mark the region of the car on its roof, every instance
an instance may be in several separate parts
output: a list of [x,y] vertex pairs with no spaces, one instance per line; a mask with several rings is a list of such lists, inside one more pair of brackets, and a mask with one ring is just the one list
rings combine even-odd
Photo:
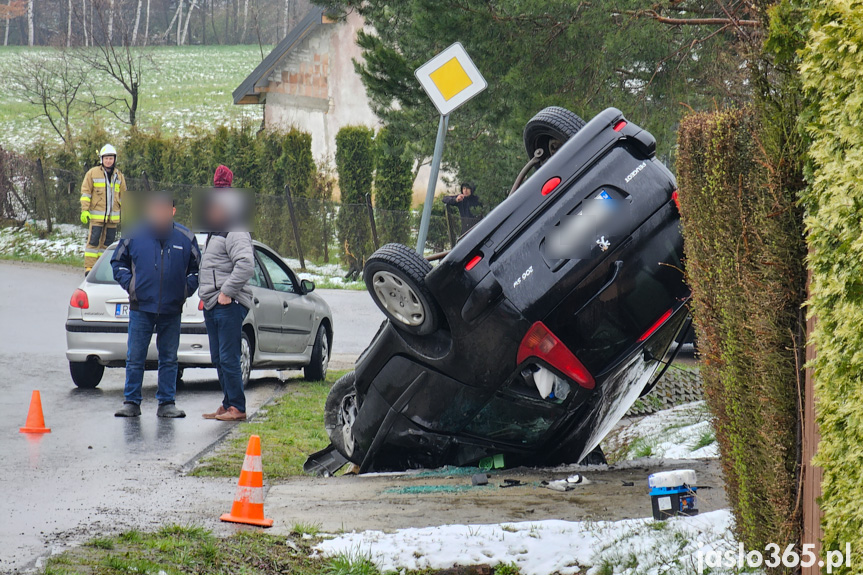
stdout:
[[[244,385],[248,382],[252,369],[303,369],[306,379],[318,381],[326,378],[333,338],[333,321],[330,307],[320,295],[314,292],[314,282],[301,280],[272,247],[254,241],[255,273],[250,281],[254,305],[243,322],[241,361]],[[129,304],[128,295],[114,279],[110,260],[116,247],[117,242],[107,249],[72,295],[66,321],[67,357],[73,382],[80,388],[94,388],[101,382],[105,367],[124,367],[126,363]],[[203,315],[203,304],[196,293],[186,300],[183,310],[178,358],[180,379],[185,368],[211,367],[208,338]],[[148,351],[146,369],[157,368],[157,354],[154,336]],[[207,235],[198,234],[198,240],[202,247]]]
[[529,159],[507,198],[461,238],[435,267],[411,248],[397,244],[384,245],[367,260],[363,274],[370,293],[387,318],[351,372],[335,383],[326,402],[325,424],[332,446],[308,458],[306,471],[330,474],[350,460],[361,472],[452,465],[476,465],[482,458],[503,454],[507,465],[546,465],[584,461],[588,456],[603,459],[597,446],[639,397],[650,391],[671,361],[672,343],[687,321],[690,292],[684,281],[675,178],[655,156],[655,138],[611,107],[586,122],[566,109],[553,107],[541,111],[527,124],[524,137]]

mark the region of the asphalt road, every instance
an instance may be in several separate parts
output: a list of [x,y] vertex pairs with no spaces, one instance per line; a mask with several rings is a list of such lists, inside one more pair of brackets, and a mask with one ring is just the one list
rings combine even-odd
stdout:
[[[155,417],[155,372],[145,375],[143,414],[138,420],[113,418],[113,411],[122,404],[124,370],[108,369],[102,382],[96,390],[78,390],[71,382],[66,361],[64,324],[69,297],[81,279],[81,272],[67,268],[0,262],[0,413],[4,414],[0,422],[0,574],[29,568],[56,545],[86,539],[90,534],[121,529],[154,527],[169,521],[188,524],[213,508],[230,507],[235,481],[190,478],[177,481],[177,472],[220,439],[233,424],[202,420],[200,414],[215,408],[222,398],[213,369],[186,370],[184,388],[178,393],[177,402],[190,416],[179,420],[160,420]],[[365,291],[320,290],[334,311],[334,367],[347,366],[365,348],[383,318]],[[283,384],[275,372],[255,372],[247,392],[250,413],[290,386],[303,385],[301,380],[289,379]],[[46,423],[53,432],[40,437],[21,434],[17,430],[24,422],[33,389],[41,390]],[[216,517],[208,527],[220,527]]]

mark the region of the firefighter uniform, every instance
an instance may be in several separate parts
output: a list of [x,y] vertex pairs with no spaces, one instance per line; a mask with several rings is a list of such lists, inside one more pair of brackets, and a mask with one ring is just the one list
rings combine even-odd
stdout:
[[81,202],[82,213],[89,213],[89,228],[85,250],[85,269],[89,272],[106,248],[112,244],[116,238],[117,228],[121,220],[121,207],[122,199],[126,192],[126,185],[125,178],[117,168],[116,163],[109,179],[107,170],[101,165],[94,167],[87,172],[82,185]]

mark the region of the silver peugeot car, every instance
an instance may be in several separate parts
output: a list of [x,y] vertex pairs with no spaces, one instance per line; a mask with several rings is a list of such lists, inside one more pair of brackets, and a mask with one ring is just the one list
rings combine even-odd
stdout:
[[[303,369],[306,379],[318,381],[326,377],[333,337],[333,323],[330,307],[315,291],[314,282],[301,280],[273,249],[254,241],[255,273],[250,283],[253,294],[253,306],[243,324],[241,359],[244,385],[248,382],[252,369]],[[125,367],[129,309],[128,294],[114,281],[110,261],[117,243],[107,249],[71,297],[66,323],[67,357],[73,382],[80,388],[94,388],[101,382],[105,367]],[[183,310],[178,358],[179,363],[178,380],[182,377],[183,368],[211,367],[207,332],[204,321],[202,302],[195,293],[186,302]],[[154,337],[148,352],[146,367],[151,370],[157,368],[157,354]],[[199,244],[205,238],[198,236]]]

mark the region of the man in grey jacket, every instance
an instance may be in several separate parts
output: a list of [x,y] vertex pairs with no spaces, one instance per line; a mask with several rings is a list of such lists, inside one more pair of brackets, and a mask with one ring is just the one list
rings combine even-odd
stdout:
[[[220,384],[224,394],[223,402],[215,412],[204,414],[203,418],[224,421],[245,420],[246,410],[241,361],[242,325],[252,303],[252,293],[248,283],[254,272],[254,252],[250,234],[244,231],[212,231],[208,234],[199,274],[199,295],[204,304],[204,315],[208,336],[212,363],[217,370]],[[206,209],[209,230],[230,230],[230,212],[235,201],[234,190],[224,190],[212,194]]]

